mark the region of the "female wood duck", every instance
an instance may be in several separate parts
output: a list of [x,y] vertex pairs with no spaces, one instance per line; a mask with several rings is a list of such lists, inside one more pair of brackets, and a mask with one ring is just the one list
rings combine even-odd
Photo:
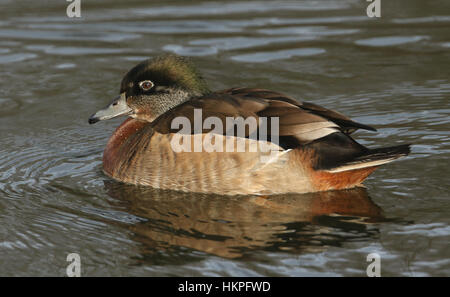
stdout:
[[[369,149],[358,143],[349,135],[358,129],[377,131],[371,127],[354,121],[339,113],[308,102],[300,102],[286,95],[271,90],[248,88],[233,88],[212,93],[191,62],[184,58],[172,54],[141,62],[127,73],[121,83],[120,94],[112,103],[89,118],[90,123],[125,115],[130,117],[119,126],[109,140],[103,155],[103,169],[106,175],[126,183],[190,192],[211,193],[230,195],[301,193],[350,188],[358,186],[379,166],[409,154],[409,145]],[[189,149],[199,142],[204,144],[206,140],[222,145],[230,141],[233,148],[240,141],[244,143],[245,151],[223,149],[209,150],[180,150],[172,145],[179,142],[180,128],[172,122],[181,117],[192,123],[188,131],[184,130],[183,136],[192,139]],[[221,120],[224,128],[228,118],[255,118],[257,133],[247,127],[244,134],[227,134],[231,131],[212,130],[212,126],[195,124],[199,109],[202,123],[210,117]],[[270,159],[265,158],[268,151],[248,149],[253,145],[270,144]],[[263,127],[263,118],[277,119]],[[278,131],[269,128],[276,126]],[[209,138],[213,133],[214,141]],[[250,137],[257,134],[260,138]]]

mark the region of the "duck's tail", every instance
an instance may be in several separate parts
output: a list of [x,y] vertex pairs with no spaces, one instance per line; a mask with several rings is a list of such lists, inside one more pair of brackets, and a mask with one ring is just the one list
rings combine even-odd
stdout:
[[359,185],[374,171],[381,165],[391,162],[410,153],[410,144],[373,149],[367,148],[358,143],[348,136],[342,133],[334,133],[316,142],[309,145],[309,147],[314,152],[316,157],[313,162],[312,181],[317,191],[351,188]]
[[345,172],[344,171],[354,170],[373,167],[379,166],[393,161],[401,157],[406,156],[410,153],[410,144],[406,144],[402,145],[367,150],[363,155],[358,156],[335,167],[324,170],[331,173]]

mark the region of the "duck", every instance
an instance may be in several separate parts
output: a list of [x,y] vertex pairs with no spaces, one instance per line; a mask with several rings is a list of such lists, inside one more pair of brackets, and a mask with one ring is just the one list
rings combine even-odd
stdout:
[[302,102],[280,92],[260,88],[236,87],[218,91],[211,91],[203,77],[189,58],[171,54],[167,54],[142,61],[126,73],[121,82],[119,95],[108,105],[90,116],[88,122],[92,124],[120,116],[127,116],[125,120],[112,134],[103,153],[103,172],[109,177],[123,183],[184,192],[227,195],[270,195],[292,193],[308,193],[361,187],[364,180],[380,166],[410,154],[410,144],[405,144],[371,149],[357,142],[351,135],[359,129],[377,131],[374,127],[354,121],[341,113],[310,102]]

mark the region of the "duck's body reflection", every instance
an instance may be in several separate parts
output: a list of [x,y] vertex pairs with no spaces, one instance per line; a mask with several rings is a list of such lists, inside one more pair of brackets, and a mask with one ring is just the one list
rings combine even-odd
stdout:
[[127,207],[126,211],[147,220],[129,226],[135,235],[133,239],[143,244],[145,254],[157,251],[167,251],[183,247],[227,258],[237,258],[258,250],[281,250],[295,253],[322,250],[330,245],[339,246],[347,239],[341,233],[339,236],[333,235],[333,227],[343,231],[352,231],[352,240],[357,236],[366,237],[374,235],[367,227],[367,222],[382,220],[382,211],[369,197],[365,188],[304,194],[273,196],[267,198],[255,196],[230,198],[220,196],[164,191],[127,185],[108,180],[105,184],[108,193],[118,203]]

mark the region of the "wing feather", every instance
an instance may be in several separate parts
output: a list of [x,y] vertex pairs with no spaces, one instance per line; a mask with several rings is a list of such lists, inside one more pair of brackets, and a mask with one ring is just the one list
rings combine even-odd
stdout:
[[[152,123],[153,129],[160,133],[171,133],[178,132],[171,128],[172,121],[177,117],[183,116],[191,122],[191,133],[199,133],[194,130],[194,109],[201,109],[201,124],[208,117],[218,117],[221,121],[226,133],[226,117],[241,117],[245,119],[249,117],[254,117],[260,125],[259,118],[264,117],[270,118],[277,117],[279,125],[278,136],[292,138],[297,145],[303,145],[336,132],[343,132],[348,134],[359,128],[375,130],[371,127],[357,123],[339,113],[314,104],[305,102],[301,103],[290,97],[280,93],[263,89],[243,88],[233,88],[189,100],[183,103],[162,115]],[[268,134],[265,139],[270,139],[274,133],[272,120],[269,122]],[[202,129],[200,133],[207,133],[211,130]],[[247,138],[250,132],[246,131]]]

